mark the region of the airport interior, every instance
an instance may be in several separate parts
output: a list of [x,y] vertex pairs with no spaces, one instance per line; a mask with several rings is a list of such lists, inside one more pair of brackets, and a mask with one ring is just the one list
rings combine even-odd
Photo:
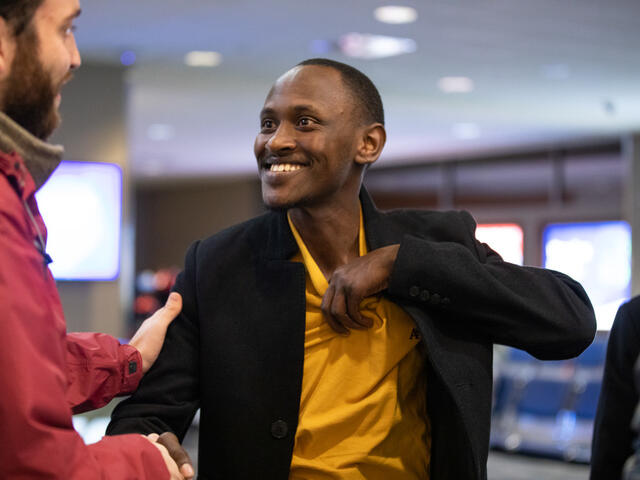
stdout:
[[[438,0],[322,2],[231,0],[173,2],[169,0],[83,0],[76,38],[84,62],[62,93],[62,124],[51,141],[65,146],[65,160],[37,197],[49,232],[48,249],[70,331],[101,331],[125,339],[165,301],[191,243],[264,212],[253,147],[263,102],[276,78],[306,58],[326,57],[353,65],[369,76],[380,90],[386,113],[387,143],[380,159],[367,172],[364,182],[379,209],[469,210],[478,224],[476,235],[509,262],[558,270],[582,283],[594,306],[599,330],[592,345],[576,359],[544,362],[513,348],[495,345],[493,408],[489,480],[588,479],[591,437],[605,360],[608,334],[618,307],[640,291],[640,243],[640,63],[640,3],[636,0],[535,0]],[[88,443],[103,436],[113,403],[98,411],[76,416],[73,423]],[[197,459],[198,415],[184,443]]]

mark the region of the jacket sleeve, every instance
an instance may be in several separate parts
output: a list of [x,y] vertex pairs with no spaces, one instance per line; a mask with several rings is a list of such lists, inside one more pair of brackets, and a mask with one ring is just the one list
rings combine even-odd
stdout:
[[184,271],[177,278],[175,288],[183,297],[183,307],[180,317],[169,326],[163,347],[157,360],[141,381],[136,393],[116,406],[107,430],[108,435],[127,433],[160,433],[171,430],[182,440],[188,429],[199,405],[199,334],[197,305],[195,289],[197,241],[187,252]]
[[401,243],[389,283],[389,293],[403,300],[419,305],[428,312],[439,313],[443,321],[460,323],[460,327],[490,342],[513,346],[525,350],[540,359],[554,359],[569,358],[579,354],[591,343],[596,331],[595,316],[590,302],[581,285],[564,274],[540,268],[519,266],[503,261],[500,256],[486,245],[475,240],[475,221],[466,211],[450,218],[459,223],[457,231],[464,232],[464,237],[458,242],[433,241],[406,234]]
[[591,480],[604,480],[620,478],[625,461],[632,455],[634,434],[631,428],[632,417],[639,399],[634,382],[634,365],[640,353],[640,315],[635,315],[640,307],[640,299],[635,299],[621,307],[616,315],[609,339],[603,379],[594,426],[591,465]]
[[66,362],[68,381],[67,399],[75,414],[105,406],[114,396],[129,394],[134,391],[142,377],[142,363],[140,354],[134,347],[127,345],[121,345],[118,340],[108,335],[91,333],[71,333],[66,336]]
[[25,238],[4,204],[0,209],[0,398],[0,478],[18,480],[38,478],[73,480],[99,479],[106,480],[139,479],[144,480],[168,479],[169,475],[159,451],[142,436],[133,435],[110,439],[87,446],[74,429],[66,392],[68,382],[65,367],[65,333],[62,321],[52,309],[52,305],[59,305],[53,281],[47,274],[41,256]]

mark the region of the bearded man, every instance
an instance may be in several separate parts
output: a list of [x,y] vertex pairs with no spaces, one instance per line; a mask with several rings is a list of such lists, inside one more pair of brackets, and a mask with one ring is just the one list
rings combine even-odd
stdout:
[[132,435],[108,438],[87,447],[73,427],[71,414],[102,406],[116,395],[131,393],[158,356],[168,325],[181,309],[180,295],[172,296],[166,306],[145,322],[128,345],[120,345],[116,339],[102,334],[67,334],[61,303],[48,265],[52,261],[46,252],[46,229],[38,210],[35,194],[61,161],[63,149],[45,142],[60,122],[58,110],[63,86],[81,62],[74,38],[74,22],[81,12],[78,0],[3,0],[0,4],[0,308],[0,460],[0,478],[5,479],[166,479],[179,480],[184,478],[164,447],[157,443],[157,436]]

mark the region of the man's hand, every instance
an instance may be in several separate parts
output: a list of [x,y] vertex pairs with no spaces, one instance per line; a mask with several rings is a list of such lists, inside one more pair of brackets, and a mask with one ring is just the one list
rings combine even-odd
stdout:
[[177,292],[171,292],[165,306],[156,311],[152,316],[144,321],[129,343],[140,352],[142,359],[142,368],[143,374],[147,372],[156,360],[162,347],[169,324],[175,319],[182,309],[182,298]]
[[370,328],[372,324],[371,320],[361,316],[359,309],[360,302],[366,297],[373,295],[387,288],[389,278],[400,246],[396,244],[374,250],[364,256],[358,258],[336,269],[329,280],[329,286],[323,297],[321,308],[330,326],[337,332],[344,335],[348,335],[350,329],[359,329]]
[[176,463],[169,453],[166,447],[158,442],[159,435],[154,433],[144,437],[152,443],[160,452],[162,456],[166,466],[170,474],[170,480],[185,480],[185,478],[180,471]]
[[195,474],[194,470],[192,466],[192,462],[188,454],[181,445],[176,435],[171,432],[166,432],[158,437],[157,442],[165,447],[171,457],[179,468],[179,470],[186,480],[190,480]]

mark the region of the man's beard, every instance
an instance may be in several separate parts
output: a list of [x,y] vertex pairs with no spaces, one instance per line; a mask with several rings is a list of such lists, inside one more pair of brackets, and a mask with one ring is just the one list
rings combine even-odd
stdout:
[[50,136],[60,123],[60,118],[55,100],[62,84],[70,78],[70,73],[56,89],[50,74],[46,72],[38,57],[38,40],[33,32],[26,31],[19,38],[15,57],[12,64],[12,70],[8,80],[3,111],[9,117],[36,137],[44,141]]

